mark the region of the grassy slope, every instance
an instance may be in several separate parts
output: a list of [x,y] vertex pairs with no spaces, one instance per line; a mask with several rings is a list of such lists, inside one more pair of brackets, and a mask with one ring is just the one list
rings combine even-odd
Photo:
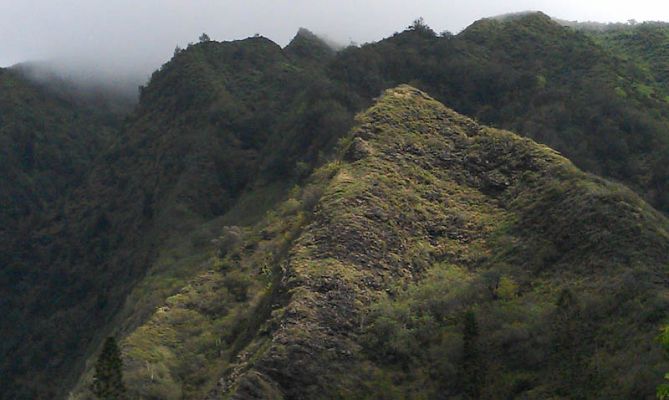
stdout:
[[[485,379],[482,388],[485,398],[641,398],[651,396],[667,365],[653,342],[669,301],[666,277],[669,222],[627,189],[581,172],[552,150],[510,133],[480,126],[409,86],[389,90],[370,110],[360,115],[352,137],[342,142],[342,158],[323,167],[255,228],[227,229],[219,243],[223,250],[214,257],[210,270],[193,279],[122,342],[129,390],[140,398],[200,398],[204,395],[240,398],[443,398],[462,394],[458,383],[462,344],[462,314],[469,309],[475,311],[481,330],[479,343]],[[559,307],[555,303],[566,288],[575,300]]]
[[[484,355],[491,371],[486,387],[491,397],[502,398],[517,391],[541,399],[549,393],[566,397],[637,397],[650,395],[661,374],[661,351],[650,348],[667,300],[666,281],[667,221],[625,189],[584,175],[550,150],[502,132],[480,128],[409,88],[401,88],[389,94],[361,118],[357,144],[367,156],[351,164],[344,164],[326,189],[313,220],[293,246],[284,268],[284,283],[292,296],[287,306],[269,323],[278,326],[269,349],[259,352],[236,388],[238,395],[252,397],[251,391],[274,386],[287,398],[305,397],[389,397],[394,391],[398,398],[457,394],[453,366],[458,360],[459,316],[463,309],[474,308],[480,316]],[[562,350],[557,358],[549,352],[554,333],[549,327],[559,290],[568,286],[584,304],[583,316],[573,318],[595,337],[578,338],[578,352],[586,353],[583,363],[561,365],[558,360],[574,349]],[[639,360],[635,377],[623,372],[631,359]],[[506,277],[515,288],[501,294],[498,283]],[[361,343],[376,366],[370,367],[358,351]],[[568,381],[572,369],[581,368],[580,381]],[[365,322],[366,306],[381,299]],[[356,366],[370,375],[350,373]],[[421,281],[403,290],[403,282]],[[385,301],[383,293],[399,289]],[[630,350],[629,343],[644,343]],[[426,275],[435,279],[416,279]]]
[[669,24],[645,23],[642,24],[632,25],[600,31],[585,31],[606,48],[622,58],[633,61],[640,69],[639,76],[643,79],[645,86],[638,88],[648,96],[661,97],[667,100],[669,91]]
[[425,90],[457,111],[491,125],[512,130],[560,151],[586,171],[621,181],[635,190],[657,208],[665,210],[669,202],[666,197],[669,178],[664,167],[669,159],[669,139],[667,135],[669,116],[664,96],[648,96],[646,77],[640,73],[640,65],[647,63],[638,54],[623,60],[586,34],[561,26],[545,15],[538,13],[519,17],[510,21],[485,20],[477,21],[458,35],[438,37],[420,29],[408,30],[376,43],[346,50],[331,64],[330,73],[353,90],[370,98],[379,94],[381,90],[402,83],[408,83]]

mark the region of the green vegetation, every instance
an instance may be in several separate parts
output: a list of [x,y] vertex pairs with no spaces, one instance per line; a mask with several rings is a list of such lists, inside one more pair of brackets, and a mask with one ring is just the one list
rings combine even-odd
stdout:
[[359,116],[352,136],[341,140],[337,158],[318,170],[253,228],[229,227],[222,229],[209,269],[190,281],[123,341],[129,394],[141,398],[200,398],[207,395],[271,398],[575,398],[643,398],[653,394],[668,366],[652,337],[666,317],[667,290],[661,282],[666,270],[669,245],[669,222],[626,188],[583,173],[551,150],[510,133],[480,126],[448,109],[416,89],[404,86],[388,91],[373,107]]
[[[208,257],[215,231],[223,226],[256,223],[295,183],[305,178],[352,123],[353,105],[324,76],[293,63],[276,44],[260,37],[233,43],[202,42],[176,54],[174,59],[154,74],[149,85],[141,90],[139,105],[91,166],[81,169],[86,174],[75,187],[62,188],[63,202],[50,208],[3,252],[3,290],[7,290],[5,340],[3,348],[3,372],[16,378],[2,381],[4,392],[23,398],[59,396],[79,374],[104,337],[105,325],[124,335],[149,317],[157,305],[180,290],[188,280],[209,268]],[[48,385],[57,376],[63,376],[64,385]],[[22,383],[29,375],[34,383],[28,386]]]
[[[70,284],[76,275],[52,274],[33,261],[39,258],[52,262],[63,255],[47,251],[53,241],[59,240],[56,236],[43,231],[44,227],[51,225],[57,211],[67,207],[67,195],[74,192],[81,185],[100,152],[112,142],[121,123],[121,116],[104,104],[90,105],[82,104],[63,88],[58,91],[37,84],[27,79],[21,71],[0,68],[0,299],[0,333],[3,339],[0,343],[0,397],[33,399],[32,390],[37,389],[50,393],[57,386],[49,375],[59,376],[61,352],[76,354],[80,345],[75,337],[65,339],[59,335],[62,327],[56,312],[71,302],[77,303],[77,297],[40,296],[44,287]],[[103,217],[97,221],[101,229],[106,224]],[[36,364],[40,372],[34,373]],[[76,329],[76,323],[72,323],[72,329]],[[85,318],[80,313],[77,318]]]
[[635,65],[638,70],[635,77],[646,86],[646,95],[662,99],[662,95],[666,96],[669,89],[669,24],[648,22],[640,24],[633,24],[615,27],[601,31],[585,31],[604,47],[621,58]]
[[105,340],[101,353],[95,365],[95,372],[91,386],[92,393],[100,400],[122,400],[126,399],[126,390],[123,381],[122,369],[123,365],[119,348],[114,338],[110,337]]
[[[669,399],[669,383],[665,382],[658,387],[657,392],[657,396],[659,400],[664,400]],[[660,337],[660,341],[665,350],[665,351],[669,352],[669,327],[664,327],[662,333]],[[665,380],[669,380],[669,372],[665,376]]]
[[462,391],[466,399],[479,399],[481,395],[481,389],[483,385],[484,379],[482,368],[479,355],[478,342],[479,332],[475,314],[470,311],[465,314],[463,337],[463,343],[462,364],[458,381],[462,387]]
[[140,104],[124,119],[104,105],[87,106],[31,84],[15,71],[0,70],[0,172],[0,200],[10,205],[0,210],[0,313],[1,398],[60,398],[74,386],[73,398],[90,398],[95,359],[107,335],[120,337],[128,396],[150,399],[199,398],[218,395],[275,398],[589,398],[641,398],[652,395],[668,367],[652,337],[666,318],[667,220],[624,187],[581,172],[553,150],[504,131],[483,127],[408,86],[393,89],[374,102],[384,90],[405,82],[422,89],[456,110],[490,125],[512,130],[559,150],[580,168],[625,183],[665,214],[669,208],[669,139],[663,27],[634,27],[622,31],[584,32],[560,26],[541,13],[500,20],[481,20],[457,35],[437,34],[418,19],[405,31],[376,43],[336,51],[305,29],[284,49],[261,37],[220,44],[203,35],[199,43],[178,51],[140,90]]
[[[635,190],[660,210],[668,211],[667,187],[669,178],[664,167],[669,161],[669,144],[666,133],[669,128],[669,117],[661,75],[663,58],[652,56],[666,51],[664,36],[656,35],[638,40],[658,51],[628,50],[626,58],[609,49],[615,45],[588,34],[561,26],[542,13],[530,13],[507,20],[486,19],[476,22],[459,34],[438,36],[423,29],[411,28],[379,42],[344,50],[330,66],[330,73],[352,90],[368,99],[377,96],[383,89],[404,83],[409,83],[428,92],[457,111],[493,126],[509,129],[558,150],[584,170],[623,182]],[[657,72],[640,73],[650,63],[646,70]]]

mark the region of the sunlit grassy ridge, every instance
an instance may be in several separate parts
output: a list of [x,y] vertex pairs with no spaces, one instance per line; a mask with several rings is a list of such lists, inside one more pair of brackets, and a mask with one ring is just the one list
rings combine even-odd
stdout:
[[581,172],[553,150],[507,132],[481,126],[447,108],[414,88],[402,86],[387,91],[377,103],[359,116],[353,134],[341,141],[339,158],[320,169],[254,228],[227,227],[222,233],[208,271],[193,279],[123,341],[127,383],[132,394],[144,398],[249,398],[444,398],[463,395],[463,314],[474,311],[479,327],[480,393],[487,398],[641,398],[652,395],[667,366],[654,339],[664,318],[669,295],[666,284],[669,222],[626,188]]

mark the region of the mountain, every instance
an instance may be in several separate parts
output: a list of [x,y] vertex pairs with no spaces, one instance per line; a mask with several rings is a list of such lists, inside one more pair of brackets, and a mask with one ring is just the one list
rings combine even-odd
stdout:
[[[604,37],[562,26],[539,12],[507,19],[478,21],[458,35],[437,35],[418,19],[409,29],[376,43],[337,50],[303,28],[285,49],[262,37],[222,43],[207,40],[179,51],[150,77],[131,113],[110,110],[108,102],[85,103],[56,81],[47,90],[9,70],[0,72],[15,92],[0,92],[0,130],[9,150],[1,193],[14,210],[30,204],[30,219],[25,211],[0,214],[0,226],[12,227],[1,245],[0,328],[0,398],[25,399],[84,397],[98,350],[107,336],[117,336],[123,347],[128,389],[142,398],[271,397],[447,397],[465,390],[447,382],[484,378],[485,393],[495,388],[504,396],[587,398],[599,393],[638,399],[651,393],[666,367],[653,338],[665,315],[666,276],[667,146],[668,109],[661,91],[661,75],[647,72],[646,52],[626,50]],[[659,210],[660,214],[622,186],[582,172],[547,147],[479,124],[476,120],[523,135],[557,149],[582,169],[624,183]],[[31,171],[29,138],[34,130],[54,160]],[[465,320],[468,326],[467,349],[478,340],[477,362],[460,369]],[[447,109],[417,90],[402,86],[377,99],[387,89],[408,82],[455,109]],[[360,116],[353,135],[354,115],[372,106]]]
[[332,60],[336,55],[336,51],[333,46],[305,28],[300,28],[297,34],[285,48],[284,50],[289,57],[294,60],[299,60],[303,62],[309,62],[322,65]]
[[669,23],[640,23],[614,28],[603,31],[587,32],[612,52],[627,60],[633,60],[639,66],[639,76],[645,84],[638,89],[648,96],[657,97],[664,97],[665,102],[669,91]]
[[323,166],[254,228],[227,228],[219,241],[220,250],[208,269],[192,279],[123,340],[126,381],[132,397],[149,399],[216,398],[256,399],[337,398],[447,398],[463,394],[464,375],[463,322],[467,311],[474,313],[479,328],[476,342],[481,394],[487,398],[651,398],[668,365],[654,338],[666,315],[669,221],[628,189],[582,172],[553,150],[511,133],[479,125],[408,85],[389,90],[357,120],[356,126],[340,145],[340,157]]
[[85,354],[90,353],[110,326],[136,324],[195,270],[202,267],[197,261],[205,254],[211,232],[223,221],[234,223],[253,221],[319,160],[321,150],[333,146],[338,131],[346,132],[352,121],[352,108],[338,89],[320,76],[292,63],[279,46],[261,37],[230,43],[203,42],[182,52],[152,76],[150,83],[141,90],[138,107],[125,120],[116,138],[88,169],[83,182],[67,190],[62,205],[31,226],[29,232],[4,252],[9,257],[4,269],[3,289],[8,291],[3,310],[12,317],[1,322],[7,345],[1,355],[3,374],[16,377],[3,382],[3,392],[24,398],[62,396],[63,386],[50,385],[55,376],[70,381],[80,373]]
[[[48,304],[47,310],[54,311],[60,308],[64,300],[54,292],[47,298],[32,298],[39,291],[35,288],[44,285],[67,284],[67,275],[50,275],[33,262],[38,256],[46,263],[55,261],[59,255],[52,253],[35,254],[37,248],[47,246],[55,238],[40,231],[66,206],[68,194],[74,192],[86,179],[87,172],[96,162],[101,153],[114,142],[123,117],[119,110],[108,103],[92,104],[80,101],[79,95],[61,81],[58,90],[34,81],[22,68],[0,69],[0,171],[2,175],[0,182],[0,276],[0,310],[3,316],[0,326],[0,334],[3,339],[0,348],[0,370],[3,377],[0,388],[12,398],[17,395],[7,385],[30,387],[34,382],[30,379],[13,381],[14,375],[8,371],[31,371],[34,365],[43,365],[48,370],[53,367],[53,348],[77,353],[78,342],[73,338],[64,343],[48,336],[64,321],[48,319],[54,315],[46,315],[39,322],[36,316],[42,313],[41,304]],[[41,337],[36,342],[49,342],[47,349],[30,340],[30,334],[36,330]],[[27,345],[31,347],[26,354],[16,350]],[[122,99],[114,104],[125,104]]]
[[0,157],[0,168],[3,178],[0,194],[3,206],[0,217],[4,224],[2,242],[6,242],[13,234],[22,229],[18,226],[41,213],[49,205],[58,201],[62,194],[77,184],[98,153],[111,140],[118,121],[112,116],[101,111],[96,113],[89,109],[76,105],[71,98],[57,94],[30,81],[22,72],[12,69],[0,69],[0,138],[2,142]]
[[[507,20],[485,19],[476,22],[457,35],[437,36],[419,24],[378,43],[343,50],[330,69],[338,79],[366,97],[376,96],[382,89],[408,82],[425,90],[457,111],[491,125],[511,130],[559,150],[583,169],[624,183],[637,191],[657,208],[667,212],[669,202],[666,197],[668,178],[665,166],[669,160],[667,100],[665,96],[649,95],[645,76],[639,75],[645,61],[632,55],[626,59],[610,51],[588,34],[562,26],[543,13],[532,13]],[[663,42],[657,42],[659,49]]]

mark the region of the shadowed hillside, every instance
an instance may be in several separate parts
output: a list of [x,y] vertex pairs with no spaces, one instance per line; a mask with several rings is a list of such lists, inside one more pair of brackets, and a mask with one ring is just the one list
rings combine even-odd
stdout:
[[[28,79],[21,69],[0,69],[0,174],[0,204],[0,311],[3,316],[0,322],[0,335],[3,339],[0,348],[0,388],[3,398],[14,398],[19,394],[8,388],[15,385],[25,387],[33,386],[32,379],[21,380],[12,371],[32,371],[36,365],[49,365],[48,358],[52,363],[54,350],[78,354],[79,343],[75,337],[63,339],[56,334],[47,339],[63,322],[51,314],[73,299],[65,299],[52,292],[47,298],[40,298],[42,285],[65,285],[82,276],[65,273],[51,274],[33,261],[39,259],[45,263],[53,262],[60,256],[56,253],[36,254],[36,247],[46,247],[61,238],[39,231],[43,227],[52,225],[50,221],[66,207],[67,197],[85,182],[87,173],[101,155],[116,139],[123,115],[106,104],[91,105],[81,101],[77,94],[64,87],[57,91]],[[41,337],[35,340],[51,342],[48,348],[41,347],[28,338],[37,331]],[[27,353],[20,351],[25,346],[30,346]],[[48,316],[36,317],[45,311]],[[45,310],[40,304],[48,304]]]
[[[4,393],[19,393],[20,398],[50,397],[63,387],[48,384],[57,376],[73,378],[80,371],[83,355],[93,350],[98,340],[111,328],[112,332],[136,324],[205,262],[212,230],[220,229],[220,221],[243,224],[257,220],[295,181],[304,177],[322,156],[322,150],[333,146],[340,132],[346,132],[352,120],[352,106],[345,95],[320,74],[292,63],[279,46],[262,37],[231,43],[205,42],[184,50],[154,74],[149,84],[141,89],[139,106],[126,120],[118,136],[96,160],[76,187],[69,188],[61,205],[43,214],[5,253],[9,259],[4,269],[4,290],[9,291],[3,306],[10,317],[2,321],[5,343],[2,371],[16,378],[2,381]],[[142,284],[126,302],[126,298],[141,279]]]

